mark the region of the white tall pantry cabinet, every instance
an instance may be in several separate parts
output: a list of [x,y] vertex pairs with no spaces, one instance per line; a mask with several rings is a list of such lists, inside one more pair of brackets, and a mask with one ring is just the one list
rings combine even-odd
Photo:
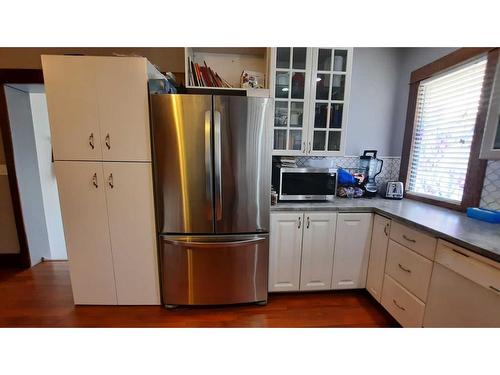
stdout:
[[70,272],[75,304],[106,304],[135,305],[160,304],[160,298],[154,212],[148,106],[147,73],[147,59],[135,57],[49,56],[42,56],[42,61],[53,144],[53,148],[66,242],[70,264]]

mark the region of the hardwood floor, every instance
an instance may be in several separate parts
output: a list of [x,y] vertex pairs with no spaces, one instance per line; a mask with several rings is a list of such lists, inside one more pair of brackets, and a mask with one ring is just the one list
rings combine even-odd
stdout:
[[268,306],[247,305],[214,307],[182,307],[172,310],[167,310],[161,306],[74,306],[73,303],[67,262],[45,262],[27,270],[0,270],[0,327],[398,327],[398,323],[365,291],[353,291],[292,294],[270,294]]

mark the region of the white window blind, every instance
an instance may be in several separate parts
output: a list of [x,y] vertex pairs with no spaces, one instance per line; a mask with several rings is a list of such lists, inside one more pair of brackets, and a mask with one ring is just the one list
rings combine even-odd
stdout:
[[472,139],[474,131],[487,60],[486,56],[448,72],[421,82],[419,86],[416,106],[415,127],[413,138],[407,187],[410,192],[434,198],[461,203],[468,164]]

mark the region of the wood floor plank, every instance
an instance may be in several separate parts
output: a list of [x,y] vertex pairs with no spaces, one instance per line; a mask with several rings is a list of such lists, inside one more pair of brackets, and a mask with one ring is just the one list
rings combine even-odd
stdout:
[[74,306],[73,302],[67,262],[45,262],[27,270],[0,270],[0,327],[399,327],[398,323],[365,291],[346,291],[332,292],[271,294],[267,306],[248,305],[205,307],[182,307],[172,310],[167,310],[161,306]]

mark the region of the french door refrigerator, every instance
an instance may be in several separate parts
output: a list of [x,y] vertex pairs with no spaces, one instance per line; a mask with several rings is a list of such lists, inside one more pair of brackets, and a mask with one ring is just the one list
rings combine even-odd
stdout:
[[153,138],[156,206],[160,248],[163,302],[166,306],[187,305],[226,304],[250,302],[267,303],[269,216],[271,180],[272,124],[272,99],[266,98],[235,96],[167,94],[152,94],[151,99],[151,115]]

